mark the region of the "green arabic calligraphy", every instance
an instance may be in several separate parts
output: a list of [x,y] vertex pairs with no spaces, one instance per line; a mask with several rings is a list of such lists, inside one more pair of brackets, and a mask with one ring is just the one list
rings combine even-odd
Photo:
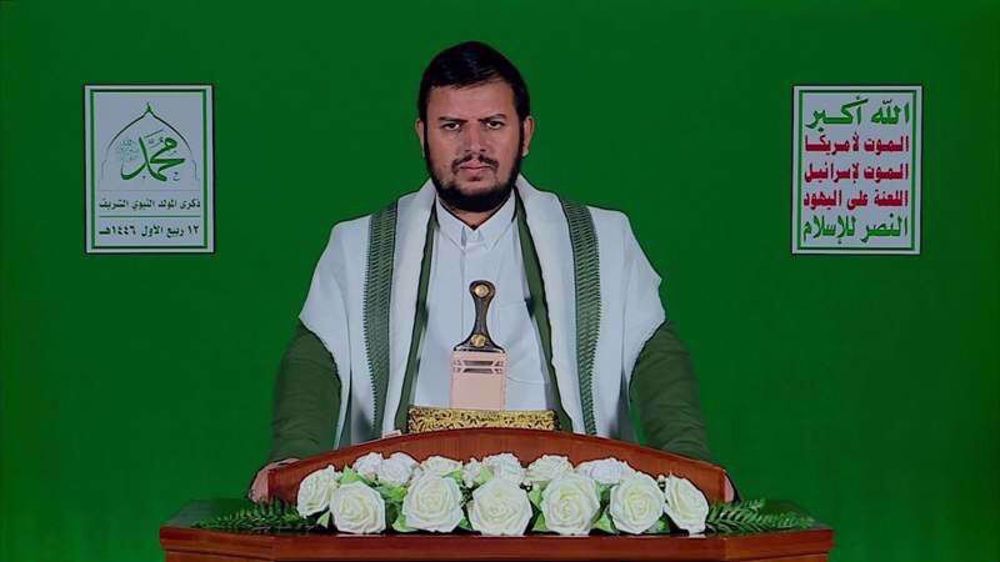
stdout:
[[896,125],[899,121],[899,115],[902,110],[904,114],[904,122],[909,123],[909,103],[906,103],[902,109],[897,105],[889,106],[893,100],[882,100],[883,107],[879,107],[878,111],[871,116],[871,123],[878,123],[888,125]]
[[122,180],[129,180],[139,175],[144,169],[149,171],[150,175],[161,182],[165,182],[167,178],[162,172],[167,169],[181,164],[186,160],[183,158],[161,158],[160,156],[165,152],[172,150],[177,147],[177,141],[170,137],[166,137],[163,141],[163,146],[150,157],[147,149],[142,137],[138,137],[139,144],[143,157],[143,163],[134,171],[126,173],[123,164],[120,172]]
[[[869,102],[868,98],[862,99],[856,95],[856,100],[842,105],[840,109],[841,116],[827,116],[826,110],[818,110],[813,112],[814,120],[812,123],[805,125],[808,129],[816,129],[821,123],[826,125],[835,124],[844,124],[849,125],[853,123],[861,124],[862,120],[861,106]],[[854,116],[850,110],[856,108]],[[817,131],[823,131],[823,127],[819,127]]]

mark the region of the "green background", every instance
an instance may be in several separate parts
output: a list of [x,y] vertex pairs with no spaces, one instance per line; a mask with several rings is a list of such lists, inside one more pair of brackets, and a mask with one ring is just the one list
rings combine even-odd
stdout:
[[[216,3],[212,2],[4,2],[0,4],[2,125],[0,228],[2,414],[0,418],[0,560],[160,560],[157,526],[190,499],[240,495],[267,452],[272,385],[276,368],[332,223],[372,211],[425,179],[412,127],[417,84],[424,65],[438,49],[472,37],[492,42],[520,66],[531,88],[539,129],[524,171],[535,184],[586,202],[625,210],[664,283],[668,309],[695,356],[713,450],[746,495],[793,499],[837,530],[836,561],[997,560],[1000,556],[999,480],[1000,184],[1000,12],[996,3],[796,2],[729,3],[601,2]],[[83,250],[83,83],[204,83],[216,86],[217,253],[209,256],[85,256]],[[790,251],[791,85],[819,83],[918,84],[924,85],[923,236],[921,256],[791,256]]]

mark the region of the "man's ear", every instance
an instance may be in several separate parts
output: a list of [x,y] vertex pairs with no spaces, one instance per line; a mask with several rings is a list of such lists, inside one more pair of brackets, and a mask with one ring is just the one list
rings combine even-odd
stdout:
[[528,115],[524,120],[522,124],[523,136],[522,157],[527,156],[529,152],[530,145],[535,129],[535,121],[531,115]]
[[419,118],[417,118],[414,125],[416,134],[417,134],[422,155],[422,156],[426,156],[424,153],[425,142],[424,135],[424,126],[423,121]]

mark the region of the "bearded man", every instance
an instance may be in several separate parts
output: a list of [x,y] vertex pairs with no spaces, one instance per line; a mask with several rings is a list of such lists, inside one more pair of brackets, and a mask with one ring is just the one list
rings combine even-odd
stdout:
[[406,429],[409,406],[448,407],[452,349],[465,338],[476,317],[469,283],[488,279],[497,289],[488,320],[493,339],[508,352],[505,405],[508,410],[554,411],[562,430],[630,440],[697,459],[710,460],[695,381],[687,353],[666,317],[659,295],[660,279],[642,252],[623,213],[580,205],[532,186],[519,171],[536,129],[527,88],[517,68],[503,55],[483,43],[467,41],[436,54],[424,72],[419,90],[416,129],[430,178],[421,187],[374,214],[337,224],[316,268],[296,332],[284,356],[276,384],[271,462],[259,471],[249,494],[255,501],[267,498],[267,472],[277,465]]

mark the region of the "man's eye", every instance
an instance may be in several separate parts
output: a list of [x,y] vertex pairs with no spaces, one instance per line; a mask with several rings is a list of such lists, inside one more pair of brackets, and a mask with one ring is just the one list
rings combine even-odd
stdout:
[[456,131],[460,128],[458,123],[450,122],[451,123],[446,123],[442,125],[442,129],[449,131]]
[[486,126],[490,129],[494,130],[501,129],[505,124],[504,122],[500,121],[488,121]]

